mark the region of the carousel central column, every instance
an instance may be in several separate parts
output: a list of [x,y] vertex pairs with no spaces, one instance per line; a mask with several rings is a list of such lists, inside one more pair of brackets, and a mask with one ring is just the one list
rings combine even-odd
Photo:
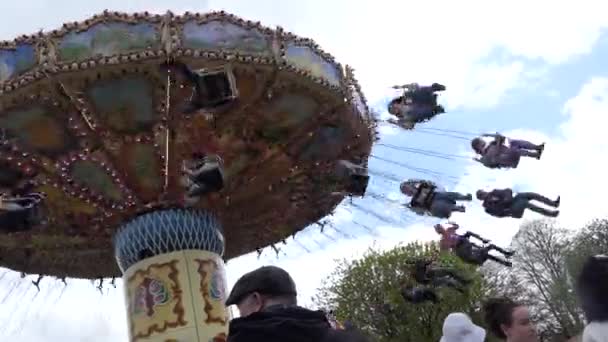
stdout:
[[127,307],[130,341],[188,342],[193,341],[207,342],[212,341],[225,341],[228,329],[228,313],[224,304],[227,289],[223,257],[225,243],[220,223],[210,212],[196,209],[167,209],[147,213],[137,217],[124,225],[114,238],[116,260],[123,273],[123,280]]

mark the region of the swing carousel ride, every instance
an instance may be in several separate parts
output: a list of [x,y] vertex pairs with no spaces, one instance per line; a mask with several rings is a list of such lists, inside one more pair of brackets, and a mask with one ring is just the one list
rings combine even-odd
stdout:
[[[377,142],[377,118],[372,114],[350,67],[340,65],[312,41],[222,12],[176,15],[127,14],[107,11],[83,22],[66,24],[61,29],[0,44],[0,266],[26,275],[38,275],[36,287],[44,277],[98,279],[100,290],[104,279],[123,276],[131,341],[173,340],[222,341],[226,338],[228,317],[224,303],[226,292],[224,261],[268,247],[279,253],[278,244],[314,223],[348,236],[325,217],[332,214],[338,205],[359,211],[385,223],[402,225],[404,221],[380,214],[361,202],[367,200],[398,207],[400,215],[407,213],[402,202],[367,189],[373,180],[383,180],[412,200],[406,206],[416,215],[447,220],[455,212],[465,213],[473,194],[446,191],[439,183],[454,177],[372,153],[372,145],[397,151],[450,160],[468,157]],[[392,87],[403,92],[386,106],[392,117],[385,123],[411,131],[469,140],[479,163],[488,168],[516,168],[522,156],[540,159],[545,146],[496,134],[478,134],[420,126],[445,112],[436,93],[448,89],[438,82],[425,87],[415,83]],[[526,208],[554,218],[559,212],[532,205],[532,199],[557,208],[560,202],[532,192],[515,194],[510,189],[478,190],[476,196],[489,216],[521,218]],[[488,254],[494,249],[509,258],[514,252],[504,250],[472,232],[456,235],[456,227],[435,226],[443,247],[469,263],[480,265],[489,259],[510,266],[510,262]],[[370,157],[435,179],[414,179],[367,168]],[[408,288],[403,297],[415,303],[433,299],[421,288]],[[362,219],[352,224],[373,231]],[[469,241],[470,237],[478,238],[484,246]]]
[[128,310],[131,340],[221,340],[227,331],[223,261],[280,242],[332,212],[346,195],[363,195],[367,185],[366,165],[375,137],[375,122],[349,66],[344,68],[312,42],[279,29],[273,30],[222,12],[178,15],[104,13],[81,23],[65,24],[62,29],[3,42],[0,51],[0,87],[1,170],[0,265],[18,272],[48,276],[99,279],[123,276]]

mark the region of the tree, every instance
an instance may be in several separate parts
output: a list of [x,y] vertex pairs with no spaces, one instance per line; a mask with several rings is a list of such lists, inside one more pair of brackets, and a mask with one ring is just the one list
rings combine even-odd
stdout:
[[442,301],[438,304],[425,303],[415,305],[405,302],[400,295],[400,286],[403,282],[414,284],[406,261],[438,254],[438,246],[434,243],[427,244],[411,243],[386,251],[370,248],[362,258],[357,260],[342,260],[332,275],[324,282],[315,299],[315,304],[327,310],[334,310],[337,318],[342,321],[348,320],[372,338],[372,340],[381,342],[436,341],[440,339],[443,321],[450,312],[465,312],[478,322],[481,297],[481,277],[472,266],[466,265],[451,254],[439,254],[438,262],[443,266],[454,267],[466,277],[473,280],[467,294],[463,295],[450,289],[442,289],[438,291]]
[[567,257],[567,264],[569,272],[574,280],[576,279],[583,264],[588,257],[595,255],[608,253],[608,219],[597,219],[588,224],[576,234]]
[[487,269],[483,271],[486,275],[489,292],[503,295],[528,305],[537,322],[541,334],[549,339],[558,336],[570,337],[579,333],[585,324],[573,288],[573,281],[568,266],[568,260],[575,239],[570,232],[555,225],[555,221],[547,220],[537,220],[524,223],[512,241],[512,246],[516,251],[513,261],[513,267],[508,270],[499,270]]

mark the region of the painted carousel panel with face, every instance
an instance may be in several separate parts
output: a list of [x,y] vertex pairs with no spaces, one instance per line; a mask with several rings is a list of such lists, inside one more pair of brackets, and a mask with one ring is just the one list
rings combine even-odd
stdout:
[[353,82],[331,58],[306,41],[298,39],[222,13],[182,17],[105,14],[82,24],[0,49],[0,128],[2,135],[0,150],[0,184],[3,196],[0,217],[0,265],[28,273],[94,278],[121,274],[113,261],[112,237],[121,224],[141,214],[165,208],[201,208],[215,213],[223,223],[228,259],[280,241],[329,214],[349,192],[351,179],[365,177],[365,166],[373,141],[373,121]]

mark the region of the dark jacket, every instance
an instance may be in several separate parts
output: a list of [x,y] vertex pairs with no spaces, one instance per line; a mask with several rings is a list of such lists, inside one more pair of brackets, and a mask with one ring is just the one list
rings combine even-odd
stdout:
[[254,313],[246,317],[236,318],[230,322],[227,342],[368,342],[364,337],[354,332],[332,329],[323,311],[314,311],[295,306],[289,307],[280,307],[270,308],[263,311]]
[[414,266],[413,271],[413,276],[417,283],[424,284],[429,284],[431,280],[429,274],[429,266],[430,266],[432,262],[431,261],[423,260],[417,260]]
[[507,167],[516,168],[519,163],[521,158],[519,154],[516,149],[507,147],[507,146],[501,143],[492,142],[487,146],[480,159],[481,163],[485,166],[491,168],[496,168]]
[[511,212],[511,206],[513,202],[513,194],[512,190],[508,189],[497,189],[489,192],[487,196],[483,202],[483,206],[485,210],[488,214],[500,217],[509,216]]

